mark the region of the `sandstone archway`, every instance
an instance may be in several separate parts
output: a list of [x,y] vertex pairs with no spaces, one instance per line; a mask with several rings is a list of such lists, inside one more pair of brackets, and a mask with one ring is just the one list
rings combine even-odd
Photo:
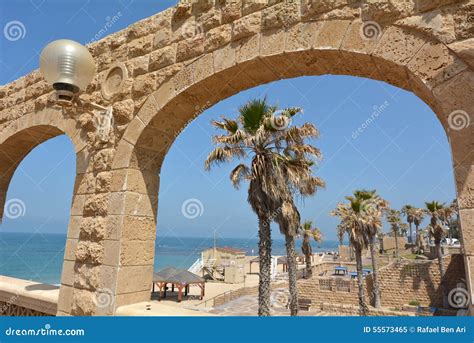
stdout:
[[2,218],[8,189],[12,177],[18,166],[27,155],[35,148],[47,140],[60,135],[67,135],[73,141],[76,151],[82,149],[80,144],[76,136],[80,134],[80,130],[74,127],[77,123],[66,120],[60,113],[61,111],[57,110],[46,110],[41,112],[28,114],[21,117],[17,120],[12,125],[5,128],[0,132],[0,219]]
[[[451,144],[465,248],[466,270],[472,294],[472,275],[474,269],[474,125],[468,122],[474,122],[474,76],[473,67],[474,29],[472,17],[474,1],[441,0],[436,2],[421,0],[408,2],[388,1],[302,0],[296,1],[199,0],[181,1],[178,5],[93,44],[90,48],[98,63],[98,74],[81,98],[114,106],[115,124],[108,143],[98,142],[90,113],[82,112],[68,116],[81,133],[78,137],[78,169],[57,314],[112,314],[118,306],[148,300],[153,267],[159,171],[166,152],[180,131],[206,108],[242,90],[275,80],[306,75],[341,74],[366,77],[387,82],[415,93],[433,109],[447,133]],[[36,71],[0,90],[0,128],[11,127],[23,117],[51,108],[49,87]]]

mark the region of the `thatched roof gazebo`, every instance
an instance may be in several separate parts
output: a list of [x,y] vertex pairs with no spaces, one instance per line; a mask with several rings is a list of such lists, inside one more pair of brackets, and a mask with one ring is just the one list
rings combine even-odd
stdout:
[[183,290],[186,297],[190,289],[188,288],[192,285],[198,285],[201,289],[201,294],[200,299],[204,298],[205,290],[205,280],[202,278],[192,273],[187,270],[181,269],[177,269],[169,267],[153,274],[153,288],[152,293],[156,292],[155,291],[155,284],[159,289],[159,299],[166,297],[167,285],[171,283],[171,291],[174,292],[175,286],[178,290],[178,302],[181,302],[182,298]]

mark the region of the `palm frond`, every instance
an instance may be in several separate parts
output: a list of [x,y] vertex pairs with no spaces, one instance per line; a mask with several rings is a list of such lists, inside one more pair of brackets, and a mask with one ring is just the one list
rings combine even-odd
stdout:
[[220,146],[215,148],[208,156],[205,162],[205,169],[209,171],[212,165],[231,161],[234,157],[241,158],[246,155],[244,150],[240,147],[232,147],[227,145],[225,146]]
[[214,126],[218,128],[223,129],[230,133],[230,134],[234,134],[238,129],[238,125],[237,121],[225,118],[221,118],[224,120],[220,122],[221,121],[212,120],[211,123]]
[[270,105],[267,102],[266,98],[262,99],[254,99],[248,102],[239,108],[240,117],[243,126],[246,131],[251,133],[255,133],[262,123],[263,117],[268,113]]
[[242,180],[251,178],[250,177],[250,169],[244,164],[240,164],[235,168],[233,169],[230,175],[230,179],[231,179],[233,185],[238,189]]

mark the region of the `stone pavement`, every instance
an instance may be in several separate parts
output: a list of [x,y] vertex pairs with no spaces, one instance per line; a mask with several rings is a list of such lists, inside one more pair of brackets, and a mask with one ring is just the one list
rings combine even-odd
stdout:
[[[243,296],[234,300],[233,300],[215,308],[208,313],[210,313],[222,316],[258,316],[258,300],[257,296]],[[334,316],[335,314],[331,312],[325,312],[316,308],[309,311],[300,311],[299,314],[301,316]],[[272,316],[289,316],[290,314],[289,310],[282,306],[272,306],[271,313]]]

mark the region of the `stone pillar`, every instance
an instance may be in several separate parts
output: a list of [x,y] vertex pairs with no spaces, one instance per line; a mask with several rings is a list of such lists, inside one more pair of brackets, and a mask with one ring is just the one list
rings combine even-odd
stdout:
[[456,183],[457,197],[460,210],[461,231],[466,273],[466,280],[470,295],[470,314],[474,316],[474,201],[474,99],[471,94],[474,94],[474,72],[467,70],[455,76],[434,89],[434,93],[443,108],[445,115],[445,125],[451,145],[453,165]]
[[58,315],[113,315],[118,306],[150,300],[150,294],[153,269],[158,187],[159,174],[139,170],[136,164],[132,165],[129,160],[124,166],[120,161],[114,169],[112,164],[116,151],[110,148],[106,148],[93,153],[90,158],[82,158],[85,167],[78,167],[64,260],[58,308]]

